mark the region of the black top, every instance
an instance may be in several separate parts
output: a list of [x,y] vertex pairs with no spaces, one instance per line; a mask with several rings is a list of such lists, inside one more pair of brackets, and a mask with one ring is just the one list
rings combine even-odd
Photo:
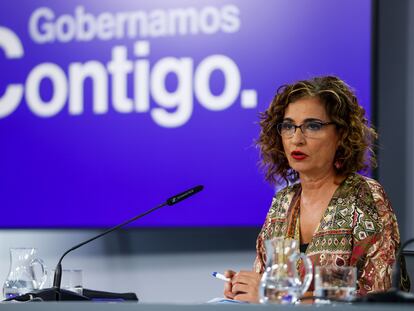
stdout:
[[300,244],[300,251],[301,253],[305,253],[308,247],[309,243],[305,244]]

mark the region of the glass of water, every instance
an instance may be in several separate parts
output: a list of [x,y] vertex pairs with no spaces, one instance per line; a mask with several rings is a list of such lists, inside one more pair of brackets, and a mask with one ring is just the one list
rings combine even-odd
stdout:
[[[82,295],[83,293],[83,283],[82,270],[80,269],[62,269],[61,280],[60,288],[63,289],[75,292],[76,293]],[[51,270],[49,281],[49,287],[53,287],[53,282],[55,271],[56,270]]]
[[81,295],[83,294],[83,289],[82,270],[80,269],[63,269],[62,274],[62,281],[61,288],[63,288]]
[[338,302],[338,301],[349,302],[353,300],[356,289],[356,267],[346,266],[319,266],[315,268],[315,296],[317,296],[316,303],[329,303],[333,301]]

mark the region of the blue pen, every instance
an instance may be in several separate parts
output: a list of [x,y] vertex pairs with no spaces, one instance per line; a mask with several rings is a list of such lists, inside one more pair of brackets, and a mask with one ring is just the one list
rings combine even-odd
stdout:
[[213,272],[212,275],[213,276],[218,279],[228,282],[232,281],[230,280],[232,279],[228,278],[222,274],[217,272]]

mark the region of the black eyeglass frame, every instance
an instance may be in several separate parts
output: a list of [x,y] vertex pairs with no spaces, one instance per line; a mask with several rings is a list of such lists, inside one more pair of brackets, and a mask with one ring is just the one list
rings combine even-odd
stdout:
[[323,127],[329,125],[336,125],[336,123],[331,121],[329,122],[324,122],[318,121],[314,120],[316,121],[308,121],[303,123],[299,125],[296,125],[292,123],[286,122],[282,122],[278,124],[277,125],[277,131],[281,137],[282,136],[281,129],[282,125],[287,123],[294,127],[294,131],[291,136],[294,136],[298,127],[301,131],[301,133],[305,136],[306,136],[304,132],[303,126],[306,124],[312,123],[316,123],[320,125]]

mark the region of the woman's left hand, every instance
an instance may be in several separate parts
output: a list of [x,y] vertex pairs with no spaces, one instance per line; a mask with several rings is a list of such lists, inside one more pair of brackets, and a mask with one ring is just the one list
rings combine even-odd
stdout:
[[244,301],[254,303],[259,303],[259,286],[261,278],[261,274],[255,272],[249,271],[240,271],[233,276],[231,280],[232,286],[232,292],[234,295],[234,300]]

